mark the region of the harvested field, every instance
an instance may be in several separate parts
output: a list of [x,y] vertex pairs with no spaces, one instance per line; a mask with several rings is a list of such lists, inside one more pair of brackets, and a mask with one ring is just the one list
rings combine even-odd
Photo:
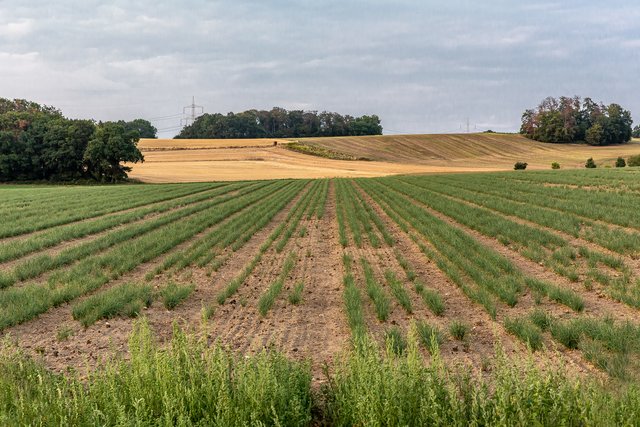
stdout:
[[357,158],[372,160],[337,160],[295,152],[284,148],[288,140],[278,140],[279,146],[273,146],[273,139],[221,140],[164,140],[142,139],[139,145],[145,157],[145,163],[132,165],[131,177],[148,183],[228,181],[250,179],[271,179],[294,178],[307,179],[341,177],[372,177],[402,174],[499,171],[512,170],[515,162],[522,161],[529,163],[529,169],[550,169],[551,162],[559,162],[562,168],[582,168],[587,158],[593,157],[598,165],[613,165],[617,157],[640,154],[640,142],[635,141],[622,146],[596,147],[576,145],[546,144],[528,140],[519,135],[489,134],[460,134],[456,135],[417,135],[315,138],[299,139],[304,144],[309,144]]
[[234,148],[253,147],[262,147],[273,146],[274,142],[281,143],[285,143],[289,140],[276,138],[244,139],[166,139],[156,139],[142,138],[138,144],[139,149],[143,151],[164,150],[181,150],[204,149]]
[[365,157],[373,160],[396,163],[424,164],[436,167],[466,168],[490,168],[502,170],[511,170],[516,161],[527,162],[532,169],[549,169],[552,162],[557,162],[566,168],[582,168],[587,158],[593,157],[597,164],[613,166],[618,155],[626,158],[632,155],[640,154],[640,141],[636,140],[621,146],[596,147],[576,144],[553,144],[534,141],[517,134],[476,133],[467,134],[392,135],[352,137],[314,138],[299,139],[304,143],[316,145],[357,157]]
[[526,360],[543,370],[558,365],[572,378],[596,378],[608,387],[625,389],[638,383],[640,369],[640,221],[637,216],[640,169],[629,168],[605,170],[541,171],[306,180],[275,180],[214,183],[129,185],[106,187],[0,187],[3,196],[0,259],[0,334],[52,371],[79,370],[85,376],[112,355],[131,356],[130,338],[137,317],[145,317],[154,336],[167,343],[176,324],[243,356],[277,348],[293,361],[310,361],[311,382],[318,388],[331,383],[323,366],[341,376],[341,354],[369,337],[396,357],[411,354],[426,365],[440,357],[447,367],[463,366],[479,378],[493,379],[505,354],[512,360]]
[[492,170],[488,168],[453,168],[381,162],[334,160],[292,152],[281,147],[255,147],[251,148],[175,150],[144,152],[145,163],[134,165],[130,177],[146,182],[158,183],[169,182],[202,182],[216,180],[229,181],[251,179],[317,178],[342,177],[372,177],[396,174],[438,172],[459,172],[473,170]]

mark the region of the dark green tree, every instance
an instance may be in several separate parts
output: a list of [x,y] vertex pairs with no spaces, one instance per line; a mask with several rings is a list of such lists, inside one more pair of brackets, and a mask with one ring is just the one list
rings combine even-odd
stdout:
[[204,114],[196,119],[193,123],[185,127],[176,138],[286,138],[329,136],[370,135],[382,134],[382,128],[379,117],[375,115],[358,117],[354,117],[326,111],[321,112],[296,110],[289,111],[275,106],[272,110],[249,110],[241,113],[213,114]]
[[632,133],[633,138],[640,138],[640,125],[637,125],[633,128]]
[[620,157],[619,156],[616,160],[615,167],[619,168],[620,167],[626,167],[626,162],[624,158]]
[[593,158],[588,158],[585,164],[585,168],[596,168],[597,166],[594,161]]
[[128,122],[122,121],[123,120],[117,122],[123,126],[128,131],[137,131],[140,138],[157,138],[157,129],[148,121],[144,119],[136,119]]
[[127,131],[124,126],[118,123],[108,122],[99,124],[87,146],[84,155],[84,161],[88,173],[95,179],[104,182],[114,182],[127,178],[127,173],[132,168],[121,165],[121,162],[126,162],[135,163],[144,161],[143,156],[136,146],[139,139],[137,131]]

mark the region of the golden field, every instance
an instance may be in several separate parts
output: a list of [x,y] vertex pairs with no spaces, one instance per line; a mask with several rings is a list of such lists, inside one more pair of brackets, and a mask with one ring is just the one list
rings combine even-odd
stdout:
[[[514,134],[447,134],[443,135],[401,135],[354,137],[310,138],[295,140],[306,144],[319,146],[333,151],[371,160],[367,161],[335,160],[293,152],[282,146],[292,140],[272,139],[240,139],[207,140],[141,139],[138,145],[145,157],[145,163],[134,165],[129,177],[146,182],[185,182],[231,180],[296,178],[357,177],[368,177],[404,174],[511,170],[516,161],[528,162],[530,169],[549,169],[552,162],[559,162],[563,168],[581,168],[588,157],[593,157],[599,166],[612,165],[618,156],[625,157],[640,153],[640,141],[636,140],[622,146],[594,147],[584,145],[539,143]],[[272,144],[278,140],[278,147]]]

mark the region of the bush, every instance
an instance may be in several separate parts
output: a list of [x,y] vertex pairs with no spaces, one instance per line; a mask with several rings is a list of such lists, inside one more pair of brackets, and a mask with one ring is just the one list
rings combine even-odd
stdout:
[[627,166],[633,167],[631,166],[640,166],[640,155],[633,155],[635,156],[630,156],[627,161]]
[[585,168],[595,168],[597,167],[593,159],[594,158],[590,158],[586,161],[585,166]]
[[525,170],[528,164],[529,163],[523,162],[516,162],[514,166],[514,170]]
[[558,162],[554,162],[551,164],[551,168],[555,170],[560,169],[561,166],[560,165]]
[[626,162],[623,157],[618,157],[616,160],[615,167],[624,167],[626,166]]

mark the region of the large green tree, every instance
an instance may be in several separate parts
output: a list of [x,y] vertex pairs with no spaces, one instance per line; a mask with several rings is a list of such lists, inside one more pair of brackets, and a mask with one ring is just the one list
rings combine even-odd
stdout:
[[103,181],[113,181],[125,178],[128,169],[119,164],[124,161],[136,162],[142,160],[142,155],[136,146],[141,129],[149,127],[144,123],[139,121],[116,123],[105,123],[98,126],[91,120],[74,120],[66,118],[56,108],[44,106],[25,100],[9,100],[0,98],[0,181],[33,180],[48,180],[52,181],[94,178]]
[[139,138],[137,131],[129,131],[121,124],[117,123],[107,122],[98,125],[84,152],[84,162],[88,173],[97,180],[105,182],[115,182],[123,179],[127,177],[127,172],[132,169],[121,164],[123,162],[135,163],[144,161],[143,157],[136,145]]

